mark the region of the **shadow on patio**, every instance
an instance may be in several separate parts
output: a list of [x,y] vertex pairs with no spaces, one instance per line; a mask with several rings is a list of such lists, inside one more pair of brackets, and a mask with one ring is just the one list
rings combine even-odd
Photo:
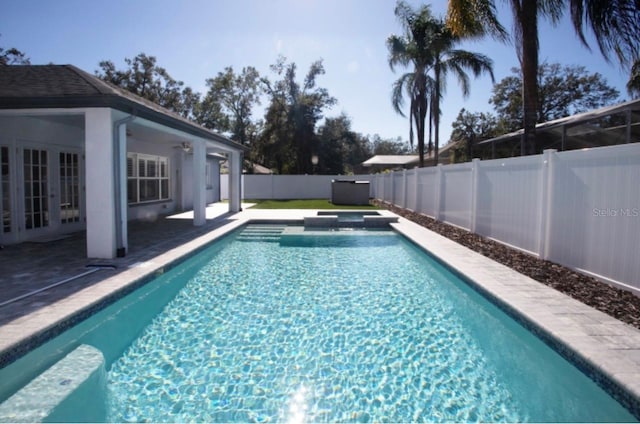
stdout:
[[[227,204],[218,203],[207,207],[206,224],[200,227],[193,227],[192,212],[160,217],[153,221],[129,221],[129,248],[126,257],[109,260],[95,260],[86,257],[86,234],[83,230],[52,241],[32,242],[6,246],[0,252],[0,326],[66,297],[86,287],[118,274],[137,264],[147,261],[165,252],[184,244],[233,220]],[[7,302],[43,288],[80,275],[79,278],[10,303]],[[95,268],[90,265],[111,265],[116,268],[107,267]],[[242,204],[243,208],[252,206]]]

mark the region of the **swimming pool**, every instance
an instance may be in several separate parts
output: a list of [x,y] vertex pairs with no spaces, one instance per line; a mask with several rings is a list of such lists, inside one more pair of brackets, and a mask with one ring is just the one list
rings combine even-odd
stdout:
[[299,228],[247,226],[149,284],[18,362],[50,362],[50,350],[65,351],[65,346],[83,343],[98,347],[105,356],[108,371],[103,396],[108,406],[105,418],[115,421],[380,421],[626,421],[635,419],[584,375],[445,268],[396,233],[388,231],[305,231]]

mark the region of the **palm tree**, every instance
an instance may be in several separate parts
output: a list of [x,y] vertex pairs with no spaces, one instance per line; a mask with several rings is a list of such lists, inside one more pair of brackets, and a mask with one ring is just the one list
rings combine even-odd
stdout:
[[[465,70],[470,69],[475,77],[487,71],[493,80],[492,60],[483,55],[454,48],[461,42],[461,38],[452,34],[441,19],[434,18],[428,5],[415,10],[401,0],[396,6],[395,13],[404,28],[404,36],[392,35],[386,40],[389,51],[389,63],[392,70],[398,65],[413,66],[412,70],[404,74],[394,83],[392,93],[392,103],[396,111],[403,116],[404,94],[410,98],[410,140],[413,145],[413,131],[414,125],[417,133],[420,167],[424,166],[424,144],[426,115],[429,109],[429,124],[433,123],[435,137],[434,144],[434,161],[438,162],[440,110],[440,102],[446,90],[447,74],[452,73],[457,77],[465,97],[469,96],[469,78]],[[427,152],[431,154],[431,141]]]
[[432,93],[433,80],[428,74],[434,60],[431,51],[427,46],[428,42],[433,38],[435,20],[428,5],[423,7],[416,12],[404,2],[398,2],[394,12],[404,28],[405,34],[401,36],[391,35],[387,40],[387,45],[389,52],[389,65],[393,71],[398,64],[407,67],[412,65],[414,69],[402,75],[393,85],[392,94],[392,103],[396,112],[403,116],[404,94],[408,95],[410,102],[410,142],[413,147],[413,131],[414,125],[417,133],[419,160],[420,167],[424,167],[424,147],[425,123],[428,107],[428,102]]
[[[531,154],[536,153],[535,135],[536,113],[538,101],[537,85],[538,61],[538,36],[537,21],[539,16],[549,19],[553,23],[557,23],[568,7],[575,31],[585,46],[589,47],[584,34],[585,28],[590,28],[593,32],[600,50],[606,60],[610,61],[613,54],[617,58],[621,65],[625,66],[638,59],[640,42],[640,4],[638,0],[509,0],[514,18],[514,34],[517,52],[521,67],[523,83],[523,126],[524,132],[521,144],[521,154]],[[448,0],[447,25],[454,34],[461,36],[479,37],[491,35],[503,41],[508,40],[507,33],[497,19],[494,0]]]
[[489,73],[493,83],[495,80],[492,68],[493,61],[486,56],[476,53],[455,49],[456,44],[460,43],[460,37],[453,35],[445,25],[443,20],[439,20],[439,29],[433,41],[434,56],[435,60],[433,65],[434,83],[433,105],[431,109],[434,129],[434,157],[436,165],[438,160],[440,111],[440,101],[446,90],[447,75],[452,72],[456,77],[461,87],[464,99],[468,97],[470,92],[469,78],[464,69],[470,69],[476,78],[484,72]]
[[628,92],[631,97],[640,98],[640,59],[637,59],[633,64],[631,70],[629,81],[628,81],[626,86]]

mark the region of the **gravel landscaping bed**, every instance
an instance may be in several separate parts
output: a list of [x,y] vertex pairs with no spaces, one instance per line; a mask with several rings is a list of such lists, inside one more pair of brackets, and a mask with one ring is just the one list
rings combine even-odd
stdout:
[[479,253],[572,297],[617,319],[640,329],[640,298],[629,292],[609,285],[560,265],[540,259],[497,242],[454,226],[437,221],[424,215],[400,208],[385,202],[374,201],[374,204],[387,209],[424,227],[459,243]]

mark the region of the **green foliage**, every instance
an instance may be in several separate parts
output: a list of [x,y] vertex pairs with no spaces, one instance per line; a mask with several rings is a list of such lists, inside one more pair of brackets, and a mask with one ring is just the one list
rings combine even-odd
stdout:
[[[522,123],[520,127],[524,128],[524,135],[522,139],[521,154],[537,152],[535,133],[536,116],[539,112],[539,105],[545,102],[538,97],[538,17],[545,17],[555,25],[568,9],[576,33],[584,45],[589,48],[584,34],[586,29],[592,30],[603,57],[608,61],[615,56],[622,66],[628,65],[640,57],[640,5],[638,0],[509,0],[514,19],[514,35],[517,55],[520,62],[524,89],[522,99]],[[498,21],[494,0],[448,0],[447,25],[456,35],[476,37],[491,35],[506,42],[506,33]]]
[[11,48],[5,49],[0,46],[0,66],[9,65],[29,65],[30,61],[26,54],[16,48]]
[[437,164],[439,144],[440,102],[446,90],[447,75],[452,74],[456,76],[465,97],[469,95],[469,77],[465,71],[470,70],[476,78],[486,71],[493,80],[492,61],[487,56],[457,49],[462,40],[459,36],[454,35],[441,19],[433,17],[429,5],[423,6],[416,10],[412,9],[406,2],[399,1],[396,6],[395,13],[403,28],[404,35],[392,35],[386,40],[389,53],[389,64],[392,69],[399,65],[413,68],[410,72],[406,73],[397,80],[392,87],[392,103],[396,111],[404,116],[402,110],[405,94],[410,100],[410,142],[413,146],[413,129],[415,124],[418,141],[418,152],[420,159],[420,166],[424,166],[425,132],[425,122],[428,110],[430,131],[429,138],[428,153],[431,153],[431,123],[434,129],[434,157]]
[[324,124],[318,129],[318,143],[317,154],[318,162],[316,168],[317,173],[324,174],[348,174],[354,172],[356,166],[367,159],[371,156],[371,151],[368,140],[363,136],[352,131],[350,119],[344,114],[334,118],[326,118]]
[[401,155],[416,154],[411,148],[410,145],[403,141],[399,137],[396,139],[383,139],[376,133],[369,142],[372,150],[372,155]]
[[[164,68],[159,67],[155,57],[142,53],[132,59],[125,59],[126,69],[119,69],[110,61],[101,61],[96,75],[105,80],[189,118],[205,127],[218,132],[229,134],[232,139],[251,148],[247,160],[275,170],[278,174],[349,174],[358,171],[358,165],[374,154],[406,154],[412,151],[402,140],[385,140],[376,135],[369,137],[352,131],[350,119],[345,115],[326,118],[320,126],[324,111],[336,103],[336,99],[329,95],[327,89],[317,86],[317,79],[325,72],[321,60],[312,63],[302,82],[297,80],[297,67],[295,63],[289,63],[281,56],[271,68],[276,77],[275,81],[261,77],[254,67],[243,68],[238,74],[229,66],[214,77],[206,80],[208,91],[202,96],[171,77]],[[261,94],[267,94],[269,102],[263,119],[254,121],[250,118],[255,105],[260,104]]]
[[270,98],[270,103],[267,109],[263,130],[257,141],[253,154],[255,158],[266,166],[277,169],[278,173],[310,174],[314,172],[313,157],[318,155],[316,125],[322,118],[323,110],[334,105],[336,101],[325,88],[316,87],[316,79],[325,72],[321,60],[312,63],[301,85],[296,79],[296,63],[287,63],[285,58],[281,56],[271,68],[279,79],[273,82],[266,78],[262,79],[263,85]]
[[209,88],[203,99],[198,111],[197,120],[203,127],[216,128],[220,131],[229,132],[234,140],[244,145],[249,145],[254,124],[251,119],[252,110],[254,106],[260,104],[260,95],[262,91],[259,72],[253,67],[247,67],[242,69],[241,73],[236,74],[232,67],[227,67],[214,78],[207,79],[206,83]]
[[[589,73],[584,66],[563,66],[557,63],[553,64],[543,63],[538,69],[538,97],[537,118],[538,122],[545,122],[555,119],[598,108],[615,103],[618,99],[619,93],[616,89],[608,85],[603,76],[598,73]],[[488,102],[493,104],[496,112],[504,121],[506,132],[515,131],[522,127],[522,80],[518,69],[512,68],[513,75],[505,78],[493,86],[493,95]]]
[[165,69],[157,65],[157,59],[153,56],[148,56],[141,52],[133,59],[125,58],[126,68],[122,70],[116,69],[114,63],[108,60],[99,62],[100,69],[95,72],[98,77],[104,80],[177,113],[186,118],[194,118],[194,109],[199,101],[199,94],[193,92],[192,88],[184,87],[183,81],[178,81],[171,77]]
[[459,144],[453,148],[453,162],[459,163],[469,161],[474,157],[478,157],[474,149],[474,145],[480,141],[492,138],[504,133],[504,128],[503,123],[494,115],[490,113],[480,112],[472,113],[462,108],[452,126],[452,130],[450,142]]

